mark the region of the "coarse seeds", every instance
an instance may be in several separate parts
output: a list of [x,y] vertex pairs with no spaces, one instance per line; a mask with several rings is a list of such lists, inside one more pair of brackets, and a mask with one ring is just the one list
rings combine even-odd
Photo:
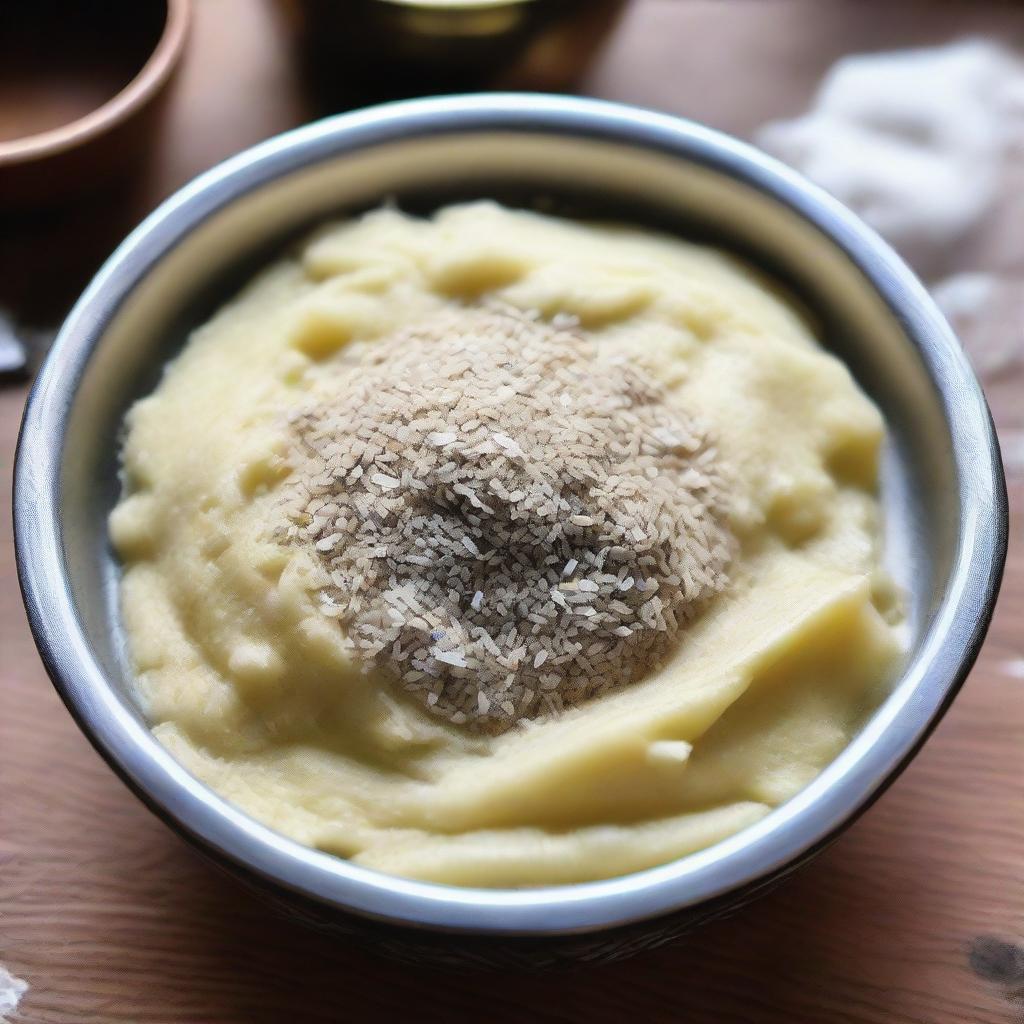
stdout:
[[726,523],[728,488],[714,449],[701,425],[665,401],[665,391],[636,364],[601,364],[598,346],[573,324],[553,323],[507,308],[461,306],[373,344],[359,363],[339,366],[322,386],[316,402],[291,417],[297,464],[286,491],[287,537],[312,551],[330,577],[319,598],[362,658],[391,675],[431,713],[472,729],[496,734],[526,720],[553,714],[644,676],[669,650],[685,621],[726,584],[734,543]]

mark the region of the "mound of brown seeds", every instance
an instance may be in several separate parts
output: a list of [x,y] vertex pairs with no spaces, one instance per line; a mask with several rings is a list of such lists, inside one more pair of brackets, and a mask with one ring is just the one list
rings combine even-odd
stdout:
[[580,331],[502,308],[460,308],[376,343],[359,365],[341,366],[320,393],[320,402],[292,420],[298,463],[288,485],[289,539],[313,549],[332,581],[319,595],[324,612],[337,618],[358,654],[386,671],[436,715],[491,734],[581,702],[643,676],[665,655],[685,620],[724,585],[733,542],[725,522],[726,491],[713,449],[698,424],[665,403],[662,388],[635,366],[606,358]]

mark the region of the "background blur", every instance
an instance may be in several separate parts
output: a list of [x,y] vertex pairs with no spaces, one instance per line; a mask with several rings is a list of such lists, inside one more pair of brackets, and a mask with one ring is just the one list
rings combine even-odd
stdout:
[[[0,0],[0,378],[0,691],[0,965],[0,1020],[35,1022],[313,1022],[351,1019],[617,1021],[628,1015],[651,1021],[1024,1022],[1024,890],[1020,883],[1024,830],[1024,555],[1019,544],[1024,483],[1024,164],[1024,3],[981,0],[498,0],[454,24],[440,10],[382,0],[192,0],[190,33],[179,70],[150,129],[116,171],[49,179],[40,171],[20,193],[3,176],[3,142],[86,113],[119,89],[138,66],[115,55],[153,45],[144,0],[75,5],[73,17],[55,0]],[[890,235],[953,318],[985,384],[1002,440],[1011,494],[1011,552],[997,619],[972,679],[924,751],[887,795],[832,848],[775,894],[674,946],[613,966],[535,977],[444,977],[390,964],[277,919],[202,863],[126,792],[78,732],[46,680],[28,632],[16,586],[10,524],[10,468],[28,375],[71,303],[112,248],[146,213],[196,174],[259,140],[327,113],[384,98],[471,88],[561,89],[659,108],[758,142],[823,182]],[[932,56],[834,66],[842,57],[952,45]],[[30,3],[48,15],[45,31],[25,28]],[[121,27],[97,30],[100,8]]]

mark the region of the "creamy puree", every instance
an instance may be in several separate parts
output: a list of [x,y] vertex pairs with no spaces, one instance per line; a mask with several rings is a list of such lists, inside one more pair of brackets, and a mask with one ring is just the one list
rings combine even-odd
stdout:
[[[875,493],[884,422],[842,364],[819,347],[804,320],[757,276],[723,253],[637,230],[575,223],[480,203],[446,208],[427,221],[385,209],[323,230],[259,277],[193,335],[154,393],[131,408],[123,452],[124,495],[110,517],[111,536],[124,564],[121,601],[141,704],[160,742],[197,777],[260,821],[296,840],[389,873],[459,885],[516,886],[579,882],[645,869],[710,845],[758,820],[806,785],[841,751],[886,692],[902,650],[892,585],[880,568],[880,515]],[[646,361],[681,406],[707,423],[735,476],[730,526],[740,545],[727,586],[685,630],[670,657],[644,679],[567,712],[497,736],[481,735],[437,719],[384,678],[360,670],[336,623],[320,609],[316,559],[278,539],[279,492],[290,471],[287,418],[339,360],[349,360],[384,334],[453,304],[483,299],[577,319],[603,347]]]

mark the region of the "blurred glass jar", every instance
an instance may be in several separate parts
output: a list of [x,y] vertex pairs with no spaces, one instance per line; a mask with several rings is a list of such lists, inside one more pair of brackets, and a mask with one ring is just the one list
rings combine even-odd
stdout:
[[558,91],[569,87],[578,79],[612,28],[628,0],[283,0],[313,85],[328,102],[413,95],[461,89],[504,88]]

